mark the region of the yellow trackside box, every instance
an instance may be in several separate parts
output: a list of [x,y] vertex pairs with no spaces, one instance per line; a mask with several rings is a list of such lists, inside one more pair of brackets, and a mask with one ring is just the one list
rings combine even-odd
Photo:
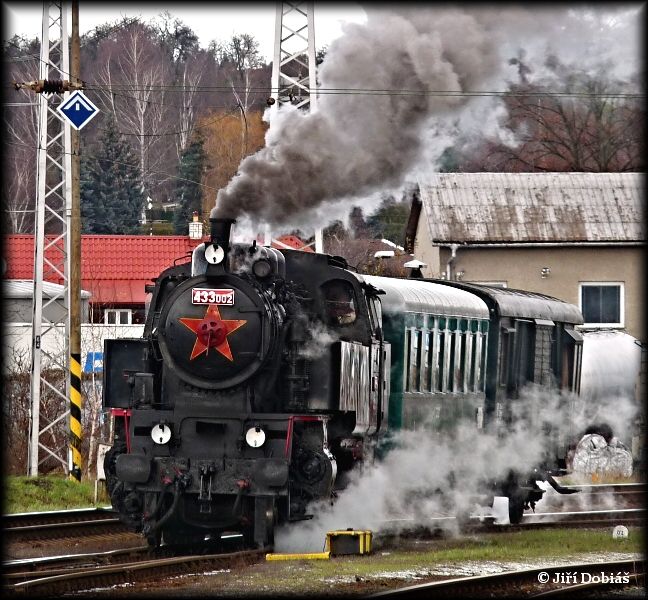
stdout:
[[325,548],[332,556],[339,555],[362,554],[369,554],[371,551],[372,531],[368,530],[354,530],[350,528],[345,530],[331,531],[327,532]]

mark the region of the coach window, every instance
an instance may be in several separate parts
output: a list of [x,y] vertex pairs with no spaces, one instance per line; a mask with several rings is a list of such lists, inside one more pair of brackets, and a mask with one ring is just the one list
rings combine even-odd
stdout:
[[[432,333],[428,327],[423,332],[423,339],[421,353],[421,384],[420,388],[422,392],[428,392],[432,391],[430,387],[430,363],[431,347]],[[430,318],[431,322],[432,318]]]
[[455,383],[454,388],[456,392],[464,393],[467,391],[465,387],[465,374],[467,370],[466,359],[466,345],[467,319],[459,319],[456,333],[457,341],[455,349]]
[[556,345],[556,349],[560,354],[560,362],[559,385],[561,389],[566,389],[578,393],[580,390],[580,374],[582,359],[582,349],[583,337],[581,333],[573,329],[565,329],[558,331],[556,337],[560,339],[560,344]]
[[443,342],[442,378],[442,391],[447,392],[451,391],[451,375],[453,367],[454,333],[454,328],[456,325],[456,319],[446,319],[445,322],[446,325],[443,334],[444,339]]
[[430,347],[428,351],[429,370],[430,378],[430,385],[429,389],[432,393],[438,391],[439,371],[439,342],[440,336],[438,328],[438,323],[439,319],[435,317],[430,317]]
[[480,330],[481,334],[479,340],[479,345],[481,354],[480,361],[478,385],[479,391],[484,391],[485,387],[487,352],[488,345],[487,343],[489,331],[489,321],[482,321],[480,324]]
[[478,391],[477,387],[479,355],[478,349],[479,329],[479,322],[476,320],[471,320],[469,329],[470,351],[470,370],[468,378],[468,392],[474,392]]
[[377,332],[378,328],[382,326],[382,320],[381,303],[379,298],[374,296],[370,296],[368,301],[370,319],[372,324],[372,331]]
[[408,327],[405,332],[405,352],[405,369],[404,374],[405,384],[405,390],[406,392],[410,391],[410,380],[411,358],[411,344],[412,332]]
[[342,280],[332,280],[321,286],[323,290],[328,321],[330,325],[344,326],[354,323],[356,319],[356,314],[353,287],[350,282]]
[[417,329],[412,329],[410,338],[411,342],[410,349],[410,366],[409,379],[410,377],[409,391],[417,392],[420,391],[420,380],[419,380],[421,361],[421,352],[422,332]]
[[618,327],[624,327],[624,284],[620,282],[582,282],[580,286],[580,306],[583,316],[585,326]]
[[514,337],[516,331],[514,327],[503,327],[501,331],[500,340],[500,373],[499,382],[500,386],[506,386],[508,385],[510,365],[512,360],[514,345]]
[[462,351],[462,363],[463,367],[462,378],[462,391],[465,393],[472,391],[473,359],[473,335],[471,329],[471,320],[464,320]]
[[447,377],[448,369],[448,356],[449,336],[450,334],[447,330],[447,318],[439,318],[439,334],[438,367],[437,390],[441,392],[447,392],[447,385],[448,381]]

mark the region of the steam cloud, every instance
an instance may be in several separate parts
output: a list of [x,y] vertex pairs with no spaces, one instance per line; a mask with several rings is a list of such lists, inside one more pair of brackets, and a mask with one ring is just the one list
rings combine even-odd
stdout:
[[[586,428],[594,423],[606,422],[612,426],[615,436],[628,444],[633,433],[633,422],[640,408],[629,388],[620,389],[619,382],[636,379],[638,348],[630,335],[617,334],[589,334],[584,349],[584,386],[599,385],[593,380],[604,360],[614,354],[619,360],[606,370],[611,387],[602,387],[603,393],[594,395],[588,392],[580,396],[560,393],[554,389],[530,385],[524,389],[519,399],[512,403],[512,426],[504,436],[493,430],[477,433],[473,422],[464,422],[450,434],[432,433],[431,420],[416,431],[399,431],[392,436],[394,447],[383,460],[352,473],[348,484],[333,505],[322,502],[315,503],[307,509],[315,518],[299,524],[293,523],[279,530],[276,536],[276,552],[321,552],[327,531],[351,528],[372,530],[375,534],[387,529],[392,532],[427,525],[435,518],[453,516],[464,511],[480,512],[474,498],[485,481],[501,479],[511,469],[527,470],[551,458],[555,447],[561,453],[566,452],[569,444],[578,441]],[[597,496],[597,505],[587,494],[559,495],[546,485],[547,491],[537,506],[537,512],[611,508],[614,499]],[[457,532],[456,520],[436,521],[450,532]]]
[[[273,116],[264,149],[242,161],[237,175],[218,193],[214,216],[238,218],[246,214],[252,221],[295,226],[339,217],[331,211],[348,212],[348,202],[382,190],[397,190],[422,160],[432,165],[462,128],[506,134],[498,125],[504,111],[500,99],[446,95],[438,93],[504,89],[505,78],[516,75],[508,60],[524,48],[529,62],[541,69],[547,52],[552,52],[564,61],[577,61],[582,68],[593,55],[635,73],[637,29],[626,26],[637,7],[576,12],[567,8],[529,9],[512,6],[501,10],[475,9],[470,12],[446,7],[389,10],[367,8],[368,19],[365,25],[347,24],[344,35],[332,44],[319,71],[321,93],[317,112],[307,113],[285,106]],[[326,91],[354,89],[368,90],[403,90],[400,94],[361,93],[326,93]],[[614,15],[606,21],[601,15]]]

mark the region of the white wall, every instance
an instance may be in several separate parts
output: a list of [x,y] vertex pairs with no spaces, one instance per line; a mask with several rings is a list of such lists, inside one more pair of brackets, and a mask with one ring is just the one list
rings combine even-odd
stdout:
[[[9,323],[4,325],[3,345],[4,363],[3,368],[5,372],[24,369],[29,370],[31,362],[32,328],[30,323]],[[117,338],[141,338],[144,328],[144,324],[134,325],[115,325],[93,324],[81,324],[81,360],[82,370],[85,366],[88,352],[103,352],[103,340]],[[63,355],[64,350],[65,332],[64,325],[42,334],[41,343],[41,348],[51,354]],[[46,365],[46,357],[42,354],[42,360]]]

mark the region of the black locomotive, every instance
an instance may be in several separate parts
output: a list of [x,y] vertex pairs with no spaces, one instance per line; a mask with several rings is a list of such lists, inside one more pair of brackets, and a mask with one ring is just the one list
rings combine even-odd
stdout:
[[[332,498],[357,464],[373,459],[377,441],[390,429],[420,427],[424,410],[441,429],[467,418],[479,429],[506,418],[510,402],[529,381],[579,391],[581,339],[574,326],[583,322],[578,308],[547,296],[485,286],[418,279],[396,279],[362,276],[351,271],[340,257],[230,243],[231,220],[211,217],[211,240],[195,248],[191,261],[165,269],[150,288],[152,298],[142,339],[106,339],[104,351],[104,407],[115,415],[115,442],[104,463],[111,503],[133,530],[142,532],[152,544],[194,542],[236,530],[252,545],[271,546],[276,524],[309,518],[308,507],[313,500]],[[513,477],[502,484],[499,493],[509,497],[512,522],[542,494],[533,477]],[[563,491],[547,470],[544,475],[557,489]]]

